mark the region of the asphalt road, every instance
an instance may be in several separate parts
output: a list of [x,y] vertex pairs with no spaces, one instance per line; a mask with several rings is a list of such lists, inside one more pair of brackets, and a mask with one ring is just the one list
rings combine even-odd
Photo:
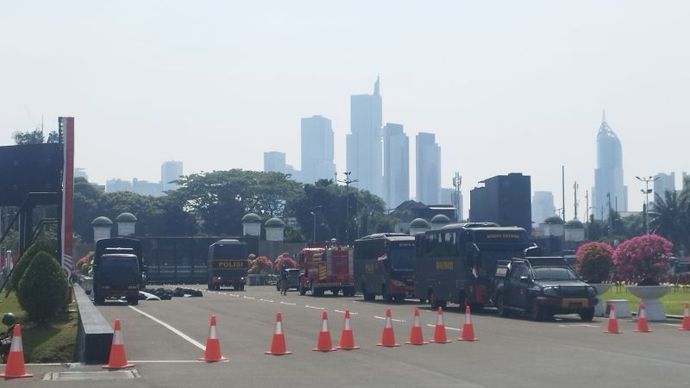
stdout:
[[[96,382],[103,387],[212,387],[220,386],[255,387],[281,386],[301,388],[331,386],[377,387],[580,387],[591,385],[610,387],[684,387],[690,380],[690,332],[679,332],[677,322],[650,324],[654,333],[642,334],[633,332],[634,322],[619,320],[623,335],[602,334],[607,321],[598,317],[594,322],[585,324],[570,316],[547,322],[535,322],[519,318],[501,318],[490,312],[473,316],[474,329],[479,341],[418,346],[404,345],[409,333],[415,302],[388,305],[382,302],[362,302],[360,298],[299,296],[295,291],[283,297],[272,287],[248,287],[246,292],[226,291],[205,293],[203,298],[175,298],[170,301],[142,302],[135,308],[116,304],[99,307],[108,320],[121,319],[128,358],[136,364],[137,378]],[[320,314],[326,309],[333,340],[337,344],[345,308],[351,311],[354,334],[359,350],[322,353],[312,351],[321,325]],[[40,381],[47,372],[101,371],[100,367],[31,365],[27,369],[36,376],[31,379],[2,381],[2,386],[13,387],[53,386],[92,387],[95,381]],[[216,313],[222,352],[230,360],[224,363],[208,364],[195,361],[202,353],[208,332],[208,316]],[[288,350],[294,354],[280,357],[263,355],[270,345],[276,311],[281,311]],[[395,348],[377,347],[387,306],[392,308],[396,339],[403,346]],[[451,305],[445,316],[448,338],[458,338],[465,316]],[[425,307],[421,316],[425,339],[430,339],[436,314]],[[115,374],[102,376],[96,378],[116,378]]]

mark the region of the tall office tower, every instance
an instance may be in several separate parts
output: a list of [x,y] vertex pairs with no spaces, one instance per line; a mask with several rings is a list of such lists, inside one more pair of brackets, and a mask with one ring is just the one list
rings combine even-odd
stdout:
[[471,190],[470,195],[470,206],[469,221],[474,222],[495,222],[502,226],[515,226],[524,227],[528,232],[532,230],[531,193],[531,177],[519,173],[511,173],[507,175],[497,176],[479,182],[484,184],[484,187],[478,187]]
[[282,152],[274,151],[270,151],[268,152],[264,152],[264,172],[279,172],[285,174],[291,175],[292,179],[301,182],[300,175],[300,171],[294,169],[293,166],[286,163],[286,154]]
[[554,197],[552,192],[548,191],[535,191],[533,195],[532,204],[532,223],[539,224],[548,218],[555,215]]
[[650,198],[650,202],[658,196],[665,200],[665,192],[673,192],[676,190],[675,185],[675,172],[669,173],[671,174],[659,173],[655,176],[656,180],[654,182],[653,193],[653,198]]
[[163,192],[167,191],[176,190],[180,185],[171,182],[180,178],[183,174],[183,162],[179,161],[165,161],[161,166],[161,183]]
[[421,132],[416,135],[416,200],[427,205],[436,204],[440,203],[441,177],[441,150],[439,146],[435,141],[435,134]]
[[387,123],[383,129],[383,142],[384,150],[383,154],[384,164],[384,198],[387,208],[395,208],[403,202],[409,200],[409,138],[404,132],[403,126],[399,124]]
[[593,213],[595,218],[600,219],[607,219],[609,214],[609,210],[621,212],[627,211],[627,188],[624,184],[624,178],[622,162],[622,148],[620,140],[610,127],[606,121],[605,112],[602,118],[602,122],[597,135],[597,167],[595,171],[595,185],[593,189]]
[[321,179],[334,179],[335,170],[334,157],[334,136],[331,121],[325,117],[316,115],[308,118],[301,118],[301,179],[306,183],[313,183]]
[[351,95],[351,133],[346,136],[347,160],[347,170],[351,172],[350,178],[359,181],[352,185],[362,189],[367,190],[379,197],[383,197],[382,150],[381,132],[382,122],[382,99],[380,93],[380,81],[377,77],[372,95]]

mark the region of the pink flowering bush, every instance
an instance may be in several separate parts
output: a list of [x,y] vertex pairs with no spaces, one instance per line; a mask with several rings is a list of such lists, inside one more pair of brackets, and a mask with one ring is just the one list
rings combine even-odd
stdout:
[[639,236],[623,242],[616,249],[613,257],[617,279],[632,283],[639,285],[658,285],[665,277],[668,273],[670,266],[670,260],[672,253],[672,243],[660,236],[652,234]]
[[614,252],[610,245],[606,243],[594,242],[590,242],[579,247],[576,253],[576,271],[587,283],[602,283],[610,280],[612,269],[613,271],[613,258]]

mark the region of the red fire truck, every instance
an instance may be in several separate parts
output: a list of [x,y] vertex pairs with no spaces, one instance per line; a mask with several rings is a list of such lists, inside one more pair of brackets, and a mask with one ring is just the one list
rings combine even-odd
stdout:
[[330,290],[334,295],[338,295],[341,290],[344,296],[354,296],[355,292],[353,270],[353,252],[351,247],[340,245],[334,242],[328,243],[312,243],[302,250],[298,256],[298,263],[303,272],[300,277],[299,288],[300,295],[305,295],[307,291],[310,291],[312,296],[323,296],[326,290]]

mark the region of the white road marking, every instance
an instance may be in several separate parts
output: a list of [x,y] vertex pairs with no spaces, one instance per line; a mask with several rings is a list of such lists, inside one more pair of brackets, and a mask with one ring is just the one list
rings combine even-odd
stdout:
[[682,325],[678,324],[673,324],[667,323],[663,323],[663,325],[675,327],[679,327]]
[[131,363],[145,364],[148,363],[158,363],[162,364],[167,363],[197,363],[201,362],[198,360],[130,360]]
[[257,298],[253,297],[252,297],[244,295],[242,297],[245,299],[251,300],[255,300]]
[[261,298],[260,300],[259,298],[260,301],[265,302],[274,303],[274,300],[266,299]]
[[306,305],[304,306],[307,308],[321,310],[325,310],[325,308],[321,307]]
[[280,301],[280,304],[292,306],[296,306],[296,303],[292,303],[288,302]]
[[558,327],[564,328],[575,327],[579,327],[596,328],[600,328],[602,327],[598,325],[584,324],[573,324],[569,325],[559,324]]
[[[446,330],[448,330],[460,332],[462,330],[457,328],[451,327],[447,327],[446,325]],[[431,324],[427,324],[426,326],[430,327],[434,327],[435,329],[435,325]]]
[[[407,321],[403,320],[395,319],[391,318],[392,321],[395,322],[401,323],[405,323]],[[374,316],[375,319],[384,320],[387,318],[379,316]]]
[[229,296],[234,297],[240,297],[240,295],[238,294],[233,294],[232,293],[228,294]]
[[157,318],[134,307],[130,305],[129,308],[150,319],[158,323],[171,331],[187,341],[201,350],[205,350],[205,346],[190,337],[179,330]]
[[[334,308],[334,312],[339,313],[340,313],[344,314],[345,312],[346,311],[335,309]],[[350,311],[350,315],[357,315],[360,313]]]

